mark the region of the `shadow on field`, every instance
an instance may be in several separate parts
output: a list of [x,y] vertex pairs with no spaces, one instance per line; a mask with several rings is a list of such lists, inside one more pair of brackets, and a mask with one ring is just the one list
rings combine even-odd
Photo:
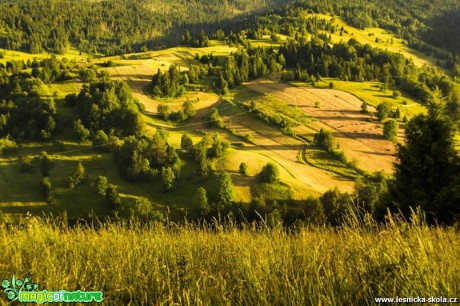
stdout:
[[[325,109],[320,111],[324,112],[339,113],[343,114],[358,115],[364,115],[361,111],[357,109],[358,110],[341,109],[331,109],[333,110]],[[355,119],[355,117],[352,118]]]
[[44,203],[38,203],[35,205],[30,205],[18,206],[13,204],[9,205],[5,205],[0,207],[3,213],[7,214],[26,215],[28,212],[34,215],[41,215],[44,211],[45,208],[47,212],[49,212],[49,208],[50,206]]
[[238,150],[246,150],[250,151],[261,150],[269,150],[274,151],[289,150],[289,151],[293,150],[297,151],[301,151],[303,147],[303,143],[298,145],[257,145],[249,147],[248,146],[244,146],[238,147]]
[[323,120],[338,121],[350,121],[348,122],[355,121],[361,121],[365,122],[368,117],[365,117],[363,116],[359,118],[356,117],[352,118],[345,116],[342,117],[338,116],[327,116],[315,115],[314,117],[319,120]]
[[361,152],[361,153],[374,155],[381,156],[395,156],[395,154],[389,153],[380,152],[364,151],[358,151],[356,152]]
[[384,139],[383,135],[377,134],[368,133],[350,132],[343,132],[342,130],[341,134],[342,134],[346,137],[352,138],[354,139],[358,139],[362,138],[380,140],[384,140]]

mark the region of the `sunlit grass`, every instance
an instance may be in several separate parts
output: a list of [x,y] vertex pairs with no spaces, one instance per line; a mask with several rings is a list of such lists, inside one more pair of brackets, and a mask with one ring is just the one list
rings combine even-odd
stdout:
[[[416,65],[420,67],[424,65],[436,66],[437,62],[437,59],[409,47],[407,41],[395,37],[392,33],[380,28],[368,28],[361,30],[350,26],[338,16],[334,16],[334,24],[339,25],[339,30],[332,34],[328,32],[325,34],[330,35],[333,43],[337,43],[341,41],[347,42],[349,39],[353,38],[362,44],[369,44],[374,48],[378,48],[392,52],[401,54],[405,57],[413,60]],[[320,14],[315,14],[320,18],[331,20],[332,16]],[[343,26],[344,31],[340,37],[340,30]],[[443,51],[438,49],[439,53]],[[375,41],[377,37],[379,41]]]
[[[331,78],[323,78],[321,82],[316,82],[315,86],[319,88],[329,88],[329,83],[333,82],[333,88],[339,90],[347,92],[366,102],[370,106],[376,107],[383,102],[388,102],[395,108],[399,107],[401,111],[401,120],[406,115],[409,119],[421,113],[426,113],[426,108],[412,98],[404,94],[397,99],[392,97],[393,90],[389,89],[384,91],[380,91],[381,82],[357,82],[343,81]],[[300,87],[305,86],[310,86],[309,84],[298,82],[294,82],[290,84]]]
[[302,152],[302,157],[304,161],[310,164],[315,167],[329,171],[352,179],[356,179],[359,174],[353,169],[347,166],[343,163],[338,160],[333,156],[329,153],[313,146],[307,146]]
[[[35,58],[39,59],[50,58],[53,56],[49,53],[32,54],[24,52],[11,50],[0,49],[0,52],[4,52],[4,58],[0,59],[0,63],[5,63],[8,61],[26,61],[31,60],[31,61]],[[89,55],[82,53],[82,54],[76,49],[70,46],[65,54],[55,54],[56,58],[62,60],[60,59],[66,58],[71,61],[82,62],[86,62]]]
[[[140,305],[164,304],[209,305],[361,305],[374,304],[374,297],[440,297],[458,297],[460,292],[460,234],[453,229],[429,227],[419,222],[415,225],[388,220],[386,224],[379,226],[369,219],[350,216],[347,226],[337,229],[322,227],[305,227],[291,233],[279,228],[245,226],[242,230],[230,225],[219,225],[200,227],[195,225],[142,227],[138,226],[107,225],[97,230],[88,228],[61,229],[34,219],[24,219],[22,229],[0,229],[0,247],[2,254],[0,274],[5,280],[13,275],[21,279],[27,277],[39,285],[39,290],[100,290],[104,292],[105,303],[109,305],[133,304]],[[0,303],[5,304],[7,298],[2,294]]]

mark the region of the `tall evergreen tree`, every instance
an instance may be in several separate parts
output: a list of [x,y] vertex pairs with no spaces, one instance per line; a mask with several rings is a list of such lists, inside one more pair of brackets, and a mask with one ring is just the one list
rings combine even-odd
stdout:
[[460,210],[460,160],[459,153],[455,148],[454,136],[455,132],[455,127],[449,119],[443,113],[443,102],[439,95],[435,93],[430,100],[429,115],[419,115],[411,120],[407,125],[405,143],[398,145],[397,157],[398,161],[395,166],[395,179],[390,189],[392,197],[399,209],[407,216],[410,212],[410,207],[420,206],[428,215],[429,221],[433,222],[436,220],[440,222],[451,223],[459,216]]

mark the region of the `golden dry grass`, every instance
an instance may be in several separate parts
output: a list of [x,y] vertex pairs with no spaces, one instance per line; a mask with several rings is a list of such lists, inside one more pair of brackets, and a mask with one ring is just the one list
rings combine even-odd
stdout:
[[[345,227],[336,229],[324,227],[304,227],[290,233],[281,228],[258,227],[247,225],[239,229],[232,225],[215,224],[211,226],[177,225],[141,227],[136,223],[132,226],[110,224],[97,229],[79,227],[70,229],[50,225],[33,218],[23,220],[21,229],[0,227],[0,247],[2,254],[0,273],[3,279],[10,279],[13,274],[20,279],[28,278],[39,285],[39,290],[103,290],[105,305],[362,305],[374,305],[376,297],[460,297],[460,233],[452,228],[427,227],[418,219],[414,225],[389,219],[386,224],[379,226],[368,218],[360,218],[350,215]],[[6,296],[1,294],[0,305],[6,305]]]

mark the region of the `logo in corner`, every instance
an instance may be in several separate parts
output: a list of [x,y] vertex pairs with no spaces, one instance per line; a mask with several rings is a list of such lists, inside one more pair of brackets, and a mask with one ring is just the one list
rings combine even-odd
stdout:
[[18,300],[21,292],[31,292],[35,291],[38,287],[38,284],[35,284],[31,282],[28,278],[25,278],[24,281],[15,278],[14,273],[10,282],[10,280],[3,280],[2,283],[2,287],[7,296],[11,301],[15,301]]
[[88,291],[88,292],[79,290],[70,292],[65,290],[53,291],[44,290],[40,291],[35,291],[38,289],[38,285],[31,282],[28,277],[23,280],[25,281],[16,278],[13,273],[11,281],[7,279],[3,280],[1,284],[4,292],[10,301],[29,302],[41,304],[48,302],[103,302],[103,292],[99,291]]

